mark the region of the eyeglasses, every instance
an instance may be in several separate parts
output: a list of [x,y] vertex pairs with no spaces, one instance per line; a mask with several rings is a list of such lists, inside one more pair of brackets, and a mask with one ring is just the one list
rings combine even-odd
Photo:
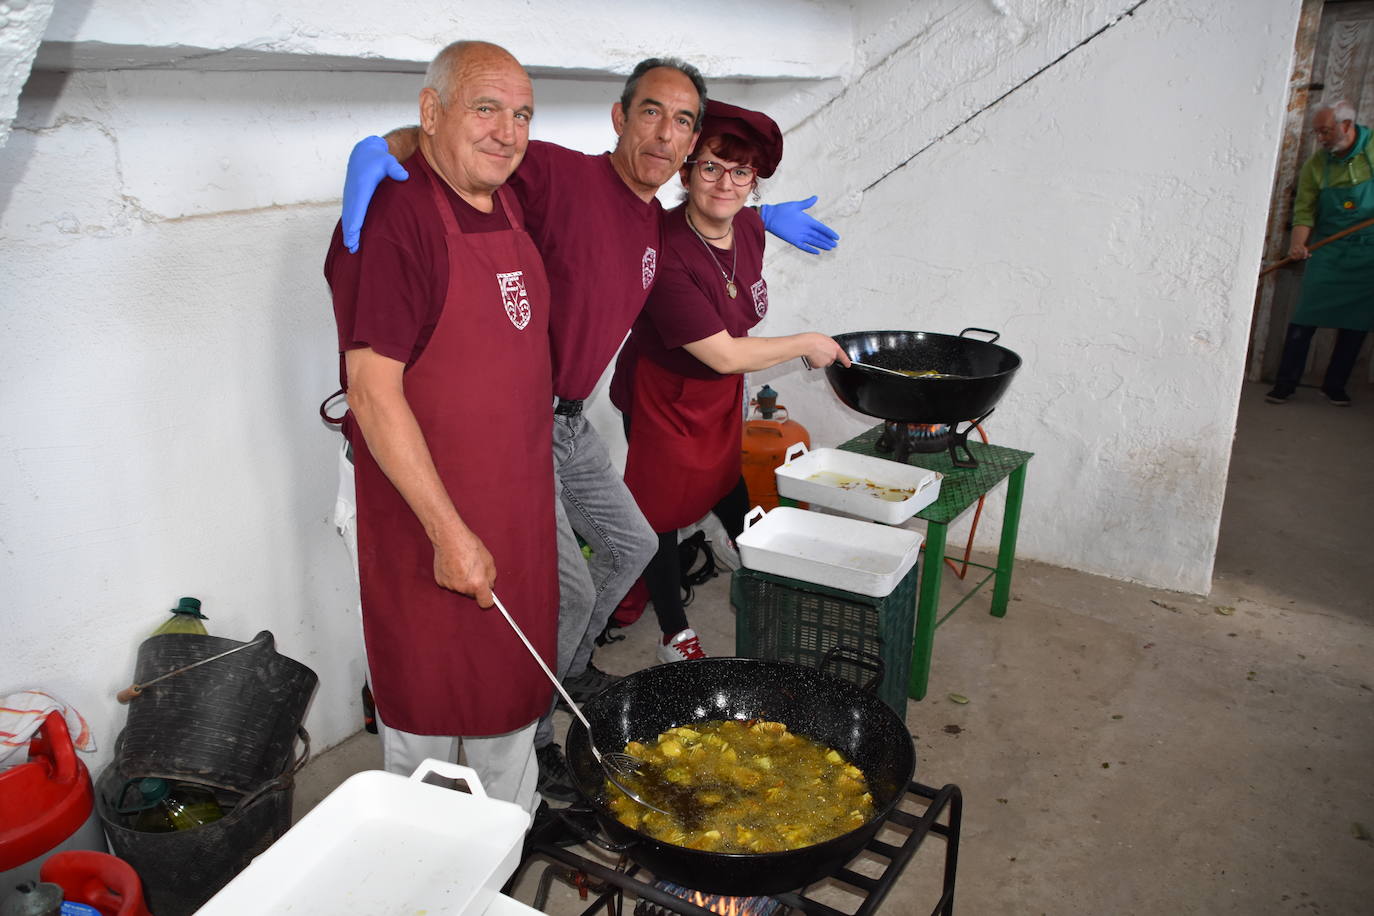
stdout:
[[1327,126],[1313,126],[1313,132],[1320,137],[1340,134],[1343,130],[1343,125],[1348,122],[1343,121]]
[[741,187],[750,185],[756,179],[757,169],[749,166],[735,166],[728,169],[723,165],[715,161],[703,159],[688,160],[688,163],[696,166],[699,175],[706,181],[712,183],[719,181],[723,175],[728,173],[733,184]]

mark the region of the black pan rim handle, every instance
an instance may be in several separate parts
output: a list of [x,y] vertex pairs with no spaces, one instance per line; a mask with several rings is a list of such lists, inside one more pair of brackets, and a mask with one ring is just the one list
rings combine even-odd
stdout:
[[959,333],[958,337],[964,337],[971,331],[975,331],[986,334],[992,335],[992,339],[985,342],[994,343],[1001,337],[1000,332],[994,331],[990,329],[975,327],[966,327]]

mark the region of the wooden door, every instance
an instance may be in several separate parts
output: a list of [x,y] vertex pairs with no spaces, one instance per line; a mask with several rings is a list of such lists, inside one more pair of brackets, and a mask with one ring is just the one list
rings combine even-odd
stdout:
[[[1374,0],[1329,0],[1325,3],[1305,2],[1290,93],[1289,114],[1276,180],[1266,247],[1266,264],[1283,258],[1287,254],[1293,201],[1299,167],[1318,147],[1310,125],[1318,107],[1344,98],[1355,106],[1358,124],[1374,124]],[[1288,320],[1296,307],[1303,268],[1291,267],[1272,272],[1261,281],[1251,342],[1250,378],[1271,381],[1276,373]],[[1304,383],[1318,384],[1329,359],[1336,332],[1318,331],[1311,348]],[[1374,381],[1369,342],[1351,380]]]

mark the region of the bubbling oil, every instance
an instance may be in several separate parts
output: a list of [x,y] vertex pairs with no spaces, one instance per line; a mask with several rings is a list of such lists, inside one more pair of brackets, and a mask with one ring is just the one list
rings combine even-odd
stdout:
[[666,730],[653,743],[630,742],[624,750],[644,762],[637,774],[622,778],[628,786],[671,817],[641,806],[607,780],[608,807],[623,824],[665,842],[700,850],[728,853],[763,853],[797,849],[835,838],[868,823],[875,811],[864,773],[837,751],[791,731],[781,722],[727,720],[695,723]]

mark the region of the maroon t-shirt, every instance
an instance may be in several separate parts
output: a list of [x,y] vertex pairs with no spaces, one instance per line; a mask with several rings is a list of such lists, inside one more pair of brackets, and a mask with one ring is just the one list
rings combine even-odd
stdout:
[[[341,356],[340,385],[346,387],[342,353],[366,346],[383,355],[411,366],[422,352],[440,318],[448,288],[449,268],[444,226],[434,207],[428,181],[414,173],[418,170],[434,171],[418,151],[404,162],[414,177],[406,182],[386,181],[379,185],[368,210],[363,243],[354,255],[343,246],[341,225],[336,227],[323,270],[331,288]],[[475,209],[439,178],[439,182],[463,232],[477,233],[504,230],[511,227],[499,200],[488,214]],[[507,194],[506,201],[518,213],[518,204]]]
[[[721,250],[702,242],[687,224],[685,203],[664,215],[665,251],[658,277],[643,310],[622,349],[611,386],[611,401],[624,412],[630,407],[634,362],[642,356],[677,374],[690,378],[711,379],[722,376],[683,349],[683,345],[711,336],[723,330],[733,337],[744,337],[768,312],[767,286],[761,275],[765,241],[764,228],[756,209],[744,208],[734,217],[734,250]],[[725,282],[733,267],[737,296],[729,298]]]
[[520,200],[527,229],[543,258],[551,289],[550,337],[554,395],[572,401],[588,397],[641,309],[658,270],[662,249],[662,208],[656,199],[644,202],[630,190],[612,167],[609,153],[593,156],[541,141],[532,141],[519,168],[507,183]]

